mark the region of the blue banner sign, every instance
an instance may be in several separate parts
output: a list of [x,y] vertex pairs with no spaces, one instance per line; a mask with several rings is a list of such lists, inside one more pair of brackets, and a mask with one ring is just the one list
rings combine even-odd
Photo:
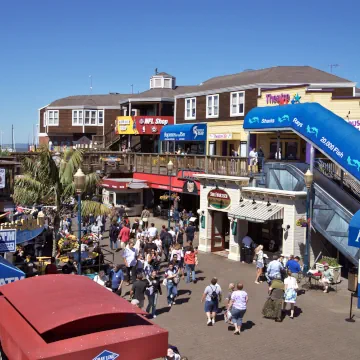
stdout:
[[8,230],[0,230],[0,252],[15,252],[16,248],[17,231],[12,229]]
[[94,358],[92,359],[95,360],[114,360],[119,357],[119,354],[117,354],[113,352],[105,350],[106,351],[104,351]]
[[258,107],[251,110],[246,116],[244,122],[244,129],[251,131],[280,130],[291,130],[298,134],[320,150],[347,172],[354,176],[356,179],[360,180],[360,132],[346,121],[332,112],[317,103],[306,103],[271,107]]
[[188,124],[166,125],[161,129],[160,138],[161,141],[206,141],[207,133],[207,124],[199,123],[200,124],[195,124]]

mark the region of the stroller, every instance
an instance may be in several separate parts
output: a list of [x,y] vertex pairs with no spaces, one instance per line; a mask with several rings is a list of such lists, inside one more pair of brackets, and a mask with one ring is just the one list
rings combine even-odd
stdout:
[[263,272],[260,278],[259,279],[259,280],[264,282],[268,282],[268,280],[265,274],[266,274],[267,270],[268,262],[269,264],[269,259],[267,254],[264,254],[263,258],[264,264]]

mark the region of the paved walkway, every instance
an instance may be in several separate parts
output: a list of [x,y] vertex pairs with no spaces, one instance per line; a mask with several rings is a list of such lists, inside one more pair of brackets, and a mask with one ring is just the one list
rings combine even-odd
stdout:
[[[218,255],[199,253],[198,284],[186,284],[182,280],[179,286],[179,296],[176,304],[170,310],[166,305],[165,287],[158,303],[159,316],[153,321],[169,330],[169,342],[177,346],[183,355],[192,360],[247,359],[288,360],[289,358],[326,360],[333,359],[349,360],[359,358],[360,326],[360,312],[354,308],[356,322],[351,324],[344,321],[348,317],[350,294],[345,283],[340,285],[337,293],[332,292],[325,294],[320,290],[311,290],[298,297],[294,321],[287,317],[281,324],[262,317],[261,310],[267,295],[267,284],[254,284],[255,272],[255,266],[231,261]],[[249,296],[248,310],[244,319],[245,325],[240,336],[233,335],[223,320],[223,315],[219,315],[214,327],[206,327],[206,319],[200,299],[205,287],[213,276],[218,277],[220,285],[225,293],[230,282],[242,281]],[[116,261],[123,263],[120,254],[116,253]],[[165,222],[156,220],[157,226]],[[108,238],[103,241],[108,243]],[[126,293],[130,288],[125,288]]]

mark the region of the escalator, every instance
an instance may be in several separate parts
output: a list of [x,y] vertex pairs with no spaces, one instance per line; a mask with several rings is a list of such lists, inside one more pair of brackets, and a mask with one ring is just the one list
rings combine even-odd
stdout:
[[[359,249],[348,246],[348,229],[350,221],[354,213],[360,209],[360,202],[355,198],[318,170],[314,168],[314,182],[312,198],[313,200],[313,208],[312,225],[315,231],[318,232],[336,248],[349,261],[356,266],[358,262]],[[270,162],[265,164],[266,184],[267,188],[296,191],[306,191],[306,187],[304,181],[304,173],[308,169],[308,165],[303,163],[292,163]]]

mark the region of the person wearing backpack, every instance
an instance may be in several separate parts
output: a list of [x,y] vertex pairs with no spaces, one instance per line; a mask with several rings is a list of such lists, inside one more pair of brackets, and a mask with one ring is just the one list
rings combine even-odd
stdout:
[[164,228],[160,235],[160,238],[162,242],[162,246],[165,258],[165,262],[168,262],[169,260],[170,247],[172,243],[172,235],[169,233],[167,228]]
[[201,299],[201,303],[202,301],[203,303],[205,299],[205,304],[204,308],[207,318],[207,325],[210,326],[215,324],[215,318],[218,311],[218,307],[219,303],[221,300],[222,291],[220,286],[217,282],[217,278],[213,277],[210,284],[206,287]]
[[151,273],[150,278],[149,276],[148,281],[149,284],[145,292],[148,298],[148,305],[146,309],[147,312],[152,315],[152,318],[156,318],[156,307],[159,294],[162,295],[161,285],[160,280],[157,276],[157,272],[158,271],[154,270]]
[[111,225],[109,230],[110,246],[111,250],[115,249],[113,248],[117,249],[117,239],[120,232],[119,226],[118,225],[116,221],[113,221]]

